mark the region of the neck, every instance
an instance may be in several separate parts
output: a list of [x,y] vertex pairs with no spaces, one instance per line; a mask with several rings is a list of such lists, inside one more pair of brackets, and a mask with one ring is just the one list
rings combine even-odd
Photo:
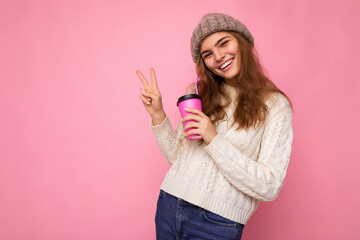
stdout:
[[236,78],[231,78],[233,79],[224,79],[225,83],[230,86],[235,87],[236,85]]

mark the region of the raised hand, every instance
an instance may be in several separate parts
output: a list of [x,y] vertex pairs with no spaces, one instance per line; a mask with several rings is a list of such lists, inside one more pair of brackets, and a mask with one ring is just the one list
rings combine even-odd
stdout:
[[[214,139],[217,134],[217,132],[209,117],[203,113],[203,112],[196,109],[190,108],[185,108],[185,111],[192,113],[192,114],[185,116],[182,120],[182,122],[190,121],[191,120],[195,122],[190,122],[184,127],[184,131],[185,131],[187,136],[195,134],[199,134],[204,140],[206,144],[209,144]],[[189,128],[193,128],[195,129],[191,129],[187,132],[186,132]]]
[[153,68],[150,69],[151,77],[151,85],[149,85],[149,84],[141,72],[138,69],[136,72],[144,87],[140,89],[141,93],[140,98],[142,101],[146,110],[150,115],[152,118],[153,124],[155,125],[159,124],[165,119],[166,115],[163,109],[162,101],[162,97],[158,87],[156,79],[155,72]]

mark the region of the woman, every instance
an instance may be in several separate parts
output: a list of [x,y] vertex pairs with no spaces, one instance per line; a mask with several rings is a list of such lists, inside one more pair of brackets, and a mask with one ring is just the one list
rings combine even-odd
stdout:
[[[174,131],[163,109],[161,96],[153,69],[151,69],[151,86],[138,70],[137,73],[144,86],[140,97],[152,119],[151,125],[161,151],[171,165],[161,186],[155,219],[157,239],[240,239],[244,226],[261,201],[267,202],[275,199],[281,190],[289,161],[292,141],[292,109],[289,99],[264,74],[255,53],[253,36],[241,22],[227,15],[214,13],[205,15],[195,29],[191,41],[191,51],[199,77],[199,94],[202,100],[203,112],[193,109],[187,109],[192,114],[183,118]],[[199,141],[188,141],[185,136],[198,134],[203,138]],[[190,120],[195,121],[183,127],[182,122]],[[194,94],[194,85],[188,91]]]

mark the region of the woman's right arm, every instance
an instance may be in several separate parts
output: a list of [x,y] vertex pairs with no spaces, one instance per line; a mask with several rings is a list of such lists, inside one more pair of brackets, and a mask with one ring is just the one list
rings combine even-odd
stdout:
[[162,101],[162,97],[158,87],[156,79],[155,72],[153,68],[150,69],[151,77],[151,86],[147,81],[141,72],[138,69],[136,72],[141,81],[143,85],[143,88],[141,88],[141,93],[140,98],[142,101],[146,110],[152,118],[151,126],[154,132],[156,140],[161,151],[170,164],[174,162],[178,154],[179,148],[178,149],[180,131],[179,124],[175,133],[163,109]]
[[174,131],[168,118],[167,116],[164,121],[160,124],[155,126],[151,122],[151,126],[153,130],[157,143],[163,155],[171,165],[177,158],[180,152],[180,142],[182,138],[185,138],[185,134],[183,130],[182,124],[180,121],[177,125],[175,132]]

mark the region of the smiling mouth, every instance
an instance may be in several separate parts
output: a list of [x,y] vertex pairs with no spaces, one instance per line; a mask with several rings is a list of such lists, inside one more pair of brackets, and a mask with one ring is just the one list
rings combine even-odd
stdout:
[[230,65],[233,61],[233,59],[231,59],[227,61],[219,67],[222,71],[223,70]]

